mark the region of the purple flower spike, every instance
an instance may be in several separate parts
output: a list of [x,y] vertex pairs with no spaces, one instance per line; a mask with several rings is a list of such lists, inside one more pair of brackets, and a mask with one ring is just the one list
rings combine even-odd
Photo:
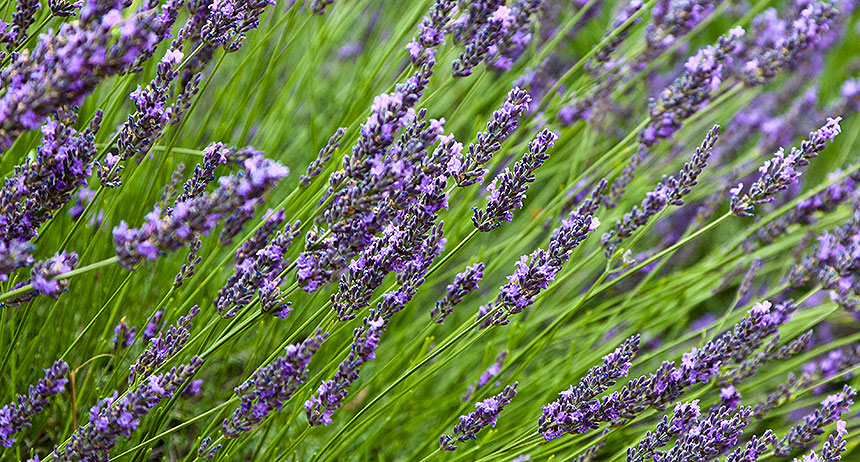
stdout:
[[346,132],[345,128],[342,127],[337,129],[336,133],[329,139],[327,145],[319,151],[317,158],[310,163],[305,174],[300,179],[300,185],[304,187],[309,186],[312,180],[322,172],[328,162],[331,158],[333,152],[340,146],[340,142]]
[[698,404],[699,400],[693,400],[693,401],[681,404],[676,404],[671,420],[666,415],[657,425],[654,431],[648,431],[645,436],[636,446],[627,449],[627,462],[642,462],[655,456],[655,452],[660,448],[666,446],[672,437],[688,432],[696,424],[701,412]]
[[780,457],[785,457],[789,455],[792,449],[800,449],[808,447],[815,438],[824,433],[823,427],[839,420],[842,414],[849,411],[857,392],[852,387],[845,385],[841,392],[826,397],[821,403],[819,408],[803,418],[803,422],[796,425],[780,440],[774,444],[774,454]]
[[241,405],[222,423],[222,434],[227,438],[237,438],[264,420],[271,412],[280,410],[298,388],[308,377],[308,366],[313,355],[329,335],[318,330],[315,335],[302,343],[287,346],[285,355],[276,359],[271,363],[257,370],[250,379],[235,389],[235,394],[241,397]]
[[109,397],[102,400],[90,409],[90,424],[78,428],[61,450],[56,447],[51,460],[59,462],[70,462],[84,460],[108,460],[110,451],[116,444],[118,438],[123,435],[129,438],[138,427],[141,418],[145,416],[163,400],[172,398],[178,389],[190,379],[203,363],[196,357],[188,364],[184,364],[165,373],[151,376],[119,399],[116,391]]
[[467,267],[464,271],[457,274],[451,284],[447,285],[447,293],[441,300],[437,301],[435,307],[430,311],[430,315],[434,322],[439,323],[444,322],[445,318],[453,312],[453,308],[468,294],[472,291],[478,288],[478,284],[483,276],[484,264],[480,262]]
[[510,222],[513,218],[513,210],[522,207],[529,184],[535,181],[535,172],[549,157],[547,151],[554,143],[558,136],[549,130],[544,128],[529,145],[529,150],[524,154],[523,158],[514,165],[513,170],[508,168],[493,180],[487,189],[490,193],[487,197],[488,202],[486,210],[474,209],[472,220],[476,228],[484,232],[491,231],[505,222]]
[[180,317],[175,325],[170,326],[166,332],[161,332],[149,339],[150,343],[130,367],[129,382],[148,377],[154,371],[165,364],[184,347],[190,336],[189,332],[192,326],[192,320],[200,311],[196,304],[185,317]]
[[733,214],[741,216],[753,216],[754,206],[760,204],[774,201],[777,194],[797,182],[802,173],[801,168],[809,165],[809,160],[816,157],[841,131],[840,123],[841,117],[829,118],[826,124],[818,130],[810,133],[808,139],[802,142],[799,149],[793,147],[790,154],[786,154],[781,147],[771,160],[766,161],[759,169],[760,176],[751,186],[748,192],[742,195],[743,183],[731,190],[731,203],[730,207]]
[[443,450],[452,451],[458,449],[454,442],[462,442],[478,438],[477,434],[484,428],[488,426],[495,427],[498,418],[503,410],[512,400],[515,396],[518,383],[516,381],[513,385],[507,386],[503,392],[475,404],[476,410],[466,415],[460,416],[460,423],[455,426],[452,434],[442,435],[440,438],[440,444]]
[[470,145],[465,156],[460,153],[462,146],[458,144],[448,166],[448,173],[460,188],[483,182],[487,170],[483,166],[492,159],[493,154],[501,149],[501,144],[518,128],[520,116],[528,109],[531,98],[527,91],[515,86],[509,93],[503,106],[494,112],[485,132],[478,133],[476,143]]
[[53,364],[50,369],[45,369],[45,377],[29,387],[28,395],[18,395],[15,403],[8,404],[0,408],[0,446],[11,447],[16,440],[13,435],[31,426],[31,420],[33,416],[41,412],[48,403],[48,398],[65,391],[65,385],[69,381],[63,377],[67,374],[69,367],[65,362],[59,360]]
[[461,399],[463,402],[468,401],[474,392],[485,386],[500,373],[501,369],[503,366],[507,356],[507,351],[502,351],[496,358],[493,364],[484,371],[476,382],[468,387],[466,392]]

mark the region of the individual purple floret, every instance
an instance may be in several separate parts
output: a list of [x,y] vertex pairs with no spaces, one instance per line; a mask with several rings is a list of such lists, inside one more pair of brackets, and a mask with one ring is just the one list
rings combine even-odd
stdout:
[[509,317],[522,312],[532,305],[536,296],[543,290],[547,289],[558,273],[569,259],[572,252],[600,223],[597,217],[583,216],[573,213],[570,217],[562,221],[561,225],[555,229],[549,241],[548,250],[539,248],[527,256],[521,256],[514,273],[508,276],[508,282],[500,288],[494,304],[486,305],[479,312],[479,320],[492,310],[491,314],[481,325],[482,329],[491,325],[505,325],[510,322]]
[[[154,371],[165,364],[184,347],[190,336],[189,332],[192,326],[192,320],[200,311],[196,304],[190,310],[187,315],[178,319],[175,325],[171,325],[166,332],[159,332],[154,336],[150,338],[150,343],[130,367],[129,382],[148,377]],[[148,335],[145,331],[144,338]]]
[[465,156],[460,153],[462,146],[457,143],[456,153],[452,157],[448,166],[448,173],[460,188],[483,182],[487,170],[483,166],[492,159],[494,153],[501,149],[501,143],[517,129],[520,117],[528,109],[531,98],[527,91],[515,86],[509,93],[503,106],[494,112],[485,132],[479,132],[475,143],[469,145],[468,152]]
[[161,321],[164,313],[164,309],[160,309],[152,316],[146,325],[142,333],[143,337],[143,342],[147,343],[158,335],[160,329],[159,324]]
[[238,233],[238,227],[231,220],[243,223],[248,219],[247,213],[252,212],[261,201],[264,194],[276,184],[278,180],[287,174],[287,169],[279,164],[260,156],[247,157],[243,162],[244,169],[236,174],[219,178],[218,188],[211,193],[191,198],[176,204],[171,214],[166,215],[157,207],[147,215],[147,222],[140,228],[131,228],[123,221],[113,229],[114,242],[119,262],[124,268],[131,270],[138,264],[145,260],[154,260],[161,254],[178,250],[197,236],[208,234],[226,215],[225,230],[232,226]]
[[514,384],[506,387],[503,392],[475,404],[476,410],[466,415],[460,416],[460,423],[455,426],[452,434],[442,435],[440,438],[440,444],[443,450],[452,451],[458,449],[454,442],[464,442],[470,440],[477,439],[477,434],[484,428],[488,426],[495,427],[498,418],[503,410],[512,400],[515,396],[518,383],[514,381]]
[[657,459],[656,453],[658,449],[667,445],[672,437],[688,432],[696,423],[701,413],[698,403],[698,399],[682,404],[676,404],[671,420],[666,416],[658,423],[653,431],[648,431],[645,436],[636,446],[628,448],[626,452],[627,462],[640,462],[653,458]]
[[321,173],[325,166],[331,158],[333,152],[340,146],[340,142],[346,132],[345,128],[342,127],[337,129],[336,133],[329,139],[325,147],[320,150],[316,159],[310,163],[305,174],[300,177],[300,185],[304,187],[309,186],[312,180]]
[[44,369],[45,377],[41,379],[34,385],[30,385],[28,395],[18,395],[15,401],[0,408],[0,445],[11,448],[16,439],[11,436],[31,426],[31,420],[33,416],[41,412],[47,404],[50,397],[65,391],[65,384],[69,382],[65,377],[69,369],[68,365],[61,360],[57,360],[49,369]]
[[802,142],[799,149],[793,147],[791,153],[786,154],[781,147],[771,160],[766,161],[759,169],[760,176],[751,186],[748,192],[742,195],[743,186],[742,182],[731,190],[731,212],[736,215],[743,216],[753,216],[754,206],[762,203],[773,202],[777,194],[797,182],[802,173],[801,168],[809,165],[809,160],[816,157],[841,131],[839,123],[842,117],[828,118],[827,124],[817,130],[810,133],[808,139]]
[[235,266],[235,271],[226,284],[218,293],[214,303],[221,315],[226,318],[234,317],[251,302],[253,295],[258,294],[261,301],[262,310],[279,318],[285,318],[290,312],[289,304],[279,304],[277,300],[280,292],[278,287],[282,279],[281,273],[285,270],[290,261],[284,256],[298,233],[300,222],[297,221],[286,229],[277,233],[270,243]]
[[683,206],[683,197],[690,193],[692,188],[697,184],[697,179],[710,158],[719,133],[720,127],[716,124],[709,132],[699,148],[678,174],[677,178],[673,176],[664,177],[654,190],[646,193],[646,198],[637,206],[633,206],[632,210],[617,221],[614,228],[601,236],[601,243],[605,250],[605,255],[609,258],[614,254],[618,244],[624,239],[630,237],[634,231],[645,225],[652,217],[661,211],[668,205]]
[[234,389],[234,393],[241,398],[241,404],[233,413],[231,417],[224,419],[222,426],[222,434],[227,438],[238,438],[264,420],[271,412],[280,410],[298,388],[308,377],[308,365],[313,355],[329,335],[318,330],[315,335],[302,343],[287,346],[285,355],[277,358],[271,363],[257,370],[249,380]]
[[560,393],[557,400],[543,407],[543,414],[539,420],[539,430],[547,441],[558,438],[565,432],[580,433],[590,430],[590,426],[581,427],[576,424],[576,416],[581,415],[581,410],[587,410],[593,406],[594,398],[601,394],[621,378],[627,376],[633,357],[640,347],[640,335],[635,335],[624,342],[612,352],[603,357],[601,365],[593,366],[576,386],[571,385],[569,389]]
[[0,150],[8,149],[21,133],[38,127],[45,119],[60,108],[81,104],[86,96],[105,78],[133,70],[140,64],[139,59],[146,59],[167,35],[183,0],[169,1],[160,11],[146,10],[123,20],[122,1],[104,2],[97,0],[90,0],[83,10],[79,21],[63,23],[56,34],[42,34],[33,50],[17,54],[9,65],[0,71],[0,84],[5,91],[0,100]]
[[524,154],[522,159],[515,164],[512,171],[509,167],[494,179],[487,189],[489,193],[487,197],[488,203],[485,210],[474,209],[472,220],[476,228],[481,231],[486,232],[493,230],[504,222],[510,222],[513,218],[513,210],[521,207],[530,183],[535,182],[535,172],[549,157],[547,151],[554,143],[558,136],[549,130],[544,128],[529,145],[529,150]]
[[804,417],[802,422],[793,427],[784,437],[774,444],[774,454],[780,457],[785,457],[789,455],[792,449],[802,449],[808,447],[813,440],[825,432],[823,427],[839,420],[842,414],[849,411],[849,407],[853,404],[856,392],[851,386],[845,385],[841,392],[826,397],[821,403],[821,407]]
[[488,384],[492,380],[499,374],[503,366],[507,356],[507,351],[502,351],[496,358],[493,364],[486,369],[474,384],[468,386],[467,391],[460,400],[462,401],[468,401],[474,392]]
[[137,429],[141,418],[145,416],[163,400],[174,397],[177,390],[190,379],[203,363],[201,359],[194,357],[189,364],[184,364],[165,373],[151,376],[120,398],[115,390],[113,395],[100,401],[90,409],[90,424],[78,428],[62,448],[56,447],[51,460],[59,462],[70,462],[84,460],[109,460],[109,452],[116,444],[118,438],[123,435],[130,438],[132,432]]
[[453,312],[453,308],[468,294],[472,291],[478,288],[478,284],[483,276],[484,264],[479,262],[465,268],[465,270],[457,274],[451,284],[447,285],[447,293],[441,300],[437,301],[434,307],[430,312],[431,319],[436,323],[440,323],[444,322],[445,318]]

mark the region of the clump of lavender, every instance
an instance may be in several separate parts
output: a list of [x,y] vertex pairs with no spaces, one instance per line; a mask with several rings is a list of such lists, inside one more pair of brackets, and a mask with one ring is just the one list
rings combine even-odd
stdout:
[[436,323],[440,323],[444,322],[445,318],[453,312],[453,308],[468,294],[472,291],[478,288],[478,284],[483,276],[484,264],[479,262],[469,266],[463,271],[457,274],[451,284],[447,285],[447,293],[441,300],[437,301],[434,307],[430,312],[431,319]]
[[566,433],[574,434],[587,432],[599,427],[600,423],[629,420],[650,407],[662,410],[665,405],[681,396],[694,384],[708,382],[719,374],[721,365],[739,364],[761,346],[765,340],[775,334],[779,326],[786,323],[797,307],[790,299],[774,307],[768,302],[757,303],[750,311],[748,316],[735,325],[733,329],[706,343],[700,348],[694,348],[682,356],[680,366],[666,360],[654,373],[634,378],[618,391],[602,398],[590,394],[588,398],[574,401],[563,397],[544,407],[544,413],[539,422],[539,429],[547,440],[555,439]]
[[821,402],[821,406],[803,418],[803,422],[797,424],[782,438],[774,444],[774,454],[780,457],[785,457],[789,455],[792,449],[802,449],[808,447],[813,440],[825,432],[823,427],[839,420],[841,415],[849,410],[856,395],[856,390],[846,384],[841,392],[828,396]]
[[557,400],[543,407],[543,414],[539,421],[539,429],[546,440],[556,439],[566,432],[577,433],[588,431],[591,427],[572,426],[576,420],[575,416],[580,415],[582,410],[588,410],[593,399],[616,383],[618,379],[627,376],[633,357],[639,349],[640,343],[640,335],[635,335],[624,342],[612,352],[603,357],[601,365],[592,367],[576,386],[571,385],[569,389],[560,393]]
[[231,417],[225,419],[222,425],[222,434],[227,438],[237,438],[264,420],[271,412],[280,410],[302,383],[307,380],[309,363],[313,355],[329,335],[318,330],[315,335],[301,343],[287,346],[285,355],[276,359],[271,363],[257,370],[250,379],[235,389],[234,393],[241,398],[241,404],[233,413]]
[[83,460],[109,460],[109,452],[115,445],[119,437],[124,435],[128,438],[138,427],[141,418],[145,416],[163,400],[172,398],[180,387],[191,379],[202,364],[202,360],[195,357],[188,363],[172,369],[168,372],[151,376],[120,398],[115,390],[113,395],[102,400],[90,409],[90,424],[78,428],[62,448],[56,448],[51,456],[54,461],[69,462]]
[[144,260],[155,260],[160,254],[176,251],[192,240],[195,235],[205,235],[212,231],[219,221],[228,216],[225,222],[225,231],[231,227],[238,233],[237,224],[244,223],[259,203],[264,193],[275,185],[278,180],[287,174],[287,169],[275,162],[258,155],[245,159],[242,164],[244,168],[239,173],[221,178],[217,189],[208,194],[193,197],[177,203],[169,215],[164,213],[157,207],[147,215],[147,222],[140,228],[131,228],[123,221],[113,229],[114,243],[120,264],[129,271]]
[[693,461],[712,460],[732,449],[736,446],[742,433],[752,416],[752,408],[746,407],[733,412],[725,408],[720,409],[699,420],[693,428],[681,435],[675,445],[661,456],[661,460],[678,460]]
[[[148,339],[150,343],[130,367],[129,380],[131,382],[148,377],[153,372],[165,364],[183,348],[189,339],[192,320],[200,311],[196,304],[190,310],[187,315],[178,319],[175,325],[171,325],[166,332],[149,332],[150,323],[144,333],[144,339]],[[155,314],[159,320],[161,315]]]
[[465,402],[470,398],[475,391],[485,386],[499,374],[504,364],[507,357],[507,351],[502,351],[495,359],[494,363],[485,370],[474,384],[468,386],[467,391],[460,400]]
[[[43,34],[33,50],[27,50],[15,55],[11,63],[0,71],[0,85],[6,90],[0,99],[0,150],[8,149],[21,133],[38,127],[44,119],[65,106],[80,105],[86,96],[106,77],[131,71],[139,65],[139,59],[146,59],[167,35],[183,2],[170,0],[161,11],[145,10],[124,20],[122,14],[122,2],[103,2],[99,0],[89,0],[78,20],[62,24],[56,34]],[[123,33],[114,33],[121,29]]]
[[529,150],[524,154],[522,159],[515,164],[512,171],[509,167],[492,181],[487,189],[489,193],[487,197],[488,202],[485,210],[474,209],[472,220],[476,228],[481,231],[486,232],[493,230],[504,222],[510,222],[513,218],[513,210],[521,207],[530,183],[535,181],[535,171],[540,168],[549,156],[546,151],[553,145],[558,136],[549,130],[544,128],[529,145]]
[[662,180],[655,189],[647,193],[645,199],[637,206],[633,206],[632,210],[617,221],[614,228],[603,235],[601,239],[607,258],[611,257],[615,252],[619,243],[624,239],[631,236],[634,231],[643,226],[655,215],[661,211],[668,205],[678,206],[683,205],[683,197],[690,193],[692,188],[698,183],[698,177],[706,166],[718,138],[720,127],[716,124],[708,133],[701,145],[679,173],[677,177],[671,176]]
[[269,244],[257,251],[254,256],[249,256],[235,266],[235,272],[224,287],[220,289],[214,303],[223,317],[232,318],[248,305],[255,294],[259,295],[263,311],[283,320],[290,312],[290,304],[278,304],[279,287],[283,277],[281,273],[285,270],[290,261],[284,256],[298,233],[300,222],[297,221],[285,230],[277,233]]
[[508,282],[501,287],[494,304],[484,305],[479,311],[478,319],[483,319],[482,328],[491,325],[505,325],[510,322],[509,317],[522,312],[533,304],[535,298],[541,291],[546,289],[569,259],[572,252],[600,223],[598,219],[589,215],[582,216],[574,212],[570,217],[562,221],[561,225],[555,229],[549,243],[548,250],[538,248],[529,256],[521,256],[514,273],[508,276]]
[[658,423],[653,431],[648,431],[643,439],[634,447],[628,448],[626,454],[627,462],[641,462],[648,459],[657,458],[659,453],[658,449],[667,445],[673,437],[684,434],[691,430],[696,424],[701,412],[698,399],[693,401],[676,405],[673,411],[671,421],[667,415]]
[[770,10],[757,17],[759,28],[758,33],[750,37],[749,43],[745,45],[746,53],[750,58],[744,63],[739,72],[747,85],[754,86],[766,84],[771,81],[785,68],[789,66],[817,43],[828,30],[837,13],[835,2],[830,0],[799,3],[802,7],[791,21],[783,21],[776,18],[775,10]]
[[310,163],[305,174],[300,177],[300,185],[304,187],[309,186],[312,180],[321,173],[325,166],[331,158],[332,153],[340,146],[340,142],[346,132],[345,128],[342,127],[337,129],[336,133],[329,139],[325,147],[320,150],[316,159]]
[[45,377],[41,379],[34,385],[30,385],[28,395],[18,395],[14,403],[7,404],[0,409],[0,445],[7,447],[12,447],[16,440],[12,436],[31,426],[32,417],[42,411],[47,404],[50,397],[65,391],[65,386],[68,381],[64,376],[68,373],[69,367],[64,361],[58,360],[48,369],[44,369]]
[[457,143],[452,147],[456,153],[452,157],[448,166],[448,174],[452,177],[459,187],[465,187],[482,182],[487,171],[483,166],[492,159],[493,154],[501,149],[501,143],[515,131],[519,124],[519,119],[527,109],[531,100],[527,91],[515,86],[508,94],[506,101],[500,109],[496,110],[487,125],[487,131],[478,133],[476,142],[469,145],[468,154],[464,156],[460,153],[462,146]]
[[32,264],[29,241],[37,236],[39,228],[44,224],[71,199],[75,189],[84,184],[91,173],[92,160],[97,152],[93,138],[100,126],[102,112],[98,110],[86,130],[79,132],[72,127],[77,117],[74,111],[59,111],[42,126],[43,137],[34,158],[16,166],[13,175],[6,179],[0,193],[0,257],[0,279],[4,280],[12,270]]
[[755,205],[774,201],[776,195],[798,181],[802,173],[801,168],[809,165],[809,160],[816,157],[841,131],[839,123],[842,117],[828,118],[827,123],[819,129],[810,133],[808,139],[802,142],[799,149],[793,147],[790,153],[786,154],[781,147],[771,160],[766,161],[759,169],[760,176],[750,187],[748,192],[742,195],[743,183],[731,190],[731,212],[736,215],[743,216],[751,216]]
[[484,428],[488,426],[495,427],[498,417],[504,409],[512,400],[515,396],[518,383],[514,381],[514,384],[507,387],[500,393],[475,404],[476,410],[466,415],[460,416],[460,423],[455,426],[452,434],[448,434],[440,436],[440,444],[443,450],[452,451],[457,450],[456,442],[463,442],[477,438],[477,434]]

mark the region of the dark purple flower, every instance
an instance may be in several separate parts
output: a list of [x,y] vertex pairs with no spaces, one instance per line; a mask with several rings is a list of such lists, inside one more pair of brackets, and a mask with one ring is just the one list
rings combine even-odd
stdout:
[[318,330],[315,335],[302,343],[287,346],[285,355],[277,358],[271,363],[255,371],[252,377],[234,390],[235,394],[241,398],[241,404],[233,413],[231,417],[224,419],[222,426],[222,434],[227,438],[237,438],[264,420],[271,412],[280,410],[298,388],[308,377],[308,365],[313,355],[329,335]]
[[11,52],[15,51],[17,47],[21,45],[28,36],[27,30],[36,20],[35,16],[41,6],[37,0],[23,0],[18,2],[15,12],[12,15],[12,22],[10,25],[0,20],[0,43],[5,43],[7,50]]
[[483,276],[484,264],[480,262],[467,267],[464,271],[457,274],[451,284],[447,285],[447,293],[441,300],[437,301],[434,308],[430,311],[430,315],[434,322],[439,323],[444,322],[445,318],[453,312],[453,308],[469,293],[478,288],[478,284]]
[[155,338],[159,331],[159,323],[160,323],[164,313],[164,309],[160,309],[155,313],[146,325],[143,332],[143,342],[148,343],[150,339]]
[[100,401],[90,409],[90,424],[78,428],[62,448],[55,448],[52,457],[52,461],[67,462],[83,460],[109,460],[109,452],[115,445],[118,438],[124,434],[127,438],[137,429],[141,418],[145,416],[163,400],[172,398],[180,387],[192,378],[196,371],[202,364],[202,360],[196,357],[189,362],[162,374],[152,375],[120,398],[115,390],[113,395]]
[[499,47],[514,25],[515,19],[511,13],[511,9],[502,4],[489,16],[478,31],[471,37],[464,50],[453,63],[453,74],[456,78],[472,75],[472,69],[483,61],[490,62],[498,53]]
[[312,180],[321,173],[325,166],[331,158],[332,153],[340,146],[340,142],[346,132],[345,128],[342,127],[337,129],[336,133],[329,139],[325,147],[320,150],[316,159],[310,163],[305,174],[300,179],[300,185],[305,187],[309,186]]
[[488,426],[495,427],[499,415],[515,396],[518,383],[514,381],[514,384],[506,387],[503,392],[475,404],[476,410],[466,415],[460,416],[460,423],[455,426],[452,434],[442,435],[440,438],[440,444],[443,450],[452,451],[458,449],[454,442],[462,442],[477,438],[477,434],[484,428]]
[[518,127],[520,118],[527,109],[531,100],[527,91],[515,86],[508,94],[506,101],[501,108],[495,111],[487,125],[487,131],[477,133],[477,141],[469,145],[468,152],[465,156],[461,154],[462,145],[453,141],[451,147],[454,153],[451,157],[447,172],[461,188],[477,183],[482,183],[487,170],[483,166],[492,159],[494,153],[501,149],[501,145]]
[[697,179],[708,162],[718,137],[720,127],[715,125],[709,132],[701,145],[679,173],[677,178],[673,176],[663,178],[656,188],[646,194],[646,198],[638,205],[616,222],[615,227],[601,236],[601,243],[604,247],[607,258],[614,254],[618,245],[622,240],[631,236],[634,231],[643,226],[655,215],[661,211],[668,205],[683,206],[683,197],[691,192],[691,188],[697,184]]
[[829,118],[827,124],[817,130],[810,133],[808,139],[803,141],[799,148],[792,148],[791,153],[786,154],[782,148],[759,169],[760,176],[751,186],[748,193],[741,195],[743,188],[742,183],[731,190],[731,210],[733,214],[741,216],[751,216],[755,205],[768,202],[773,202],[776,195],[798,181],[802,173],[801,168],[809,165],[809,160],[816,157],[841,131],[839,124],[841,117]]
[[514,209],[522,207],[529,184],[535,181],[535,172],[550,156],[546,153],[559,136],[547,129],[543,129],[529,145],[529,150],[524,154],[522,159],[515,164],[512,171],[509,167],[494,179],[487,189],[489,193],[487,197],[488,203],[485,210],[474,209],[472,220],[476,228],[484,232],[491,231],[505,222],[510,222],[513,218]]
[[127,324],[124,317],[114,329],[114,337],[112,341],[114,345],[114,351],[126,348],[132,345],[135,339],[136,334],[136,330],[134,327]]
[[430,10],[428,15],[424,17],[419,25],[419,32],[406,47],[414,66],[421,66],[433,57],[437,51],[437,47],[445,43],[445,36],[448,31],[447,27],[450,19],[450,15],[457,3],[453,0],[436,0]]
[[460,400],[465,402],[471,397],[474,392],[488,384],[492,380],[499,374],[507,356],[507,351],[502,351],[496,358],[493,364],[486,369],[474,384],[468,386],[467,391]]
[[34,264],[31,271],[31,278],[27,281],[17,283],[14,288],[20,288],[28,284],[33,286],[33,290],[15,297],[4,302],[7,306],[16,306],[27,302],[41,294],[56,298],[63,292],[68,291],[69,279],[54,279],[55,277],[71,271],[77,266],[78,258],[77,253],[64,251],[56,254],[52,257]]
[[11,447],[16,440],[13,435],[31,426],[31,420],[34,415],[40,413],[48,403],[48,398],[65,391],[65,385],[68,381],[65,376],[69,368],[65,362],[58,360],[48,369],[44,369],[45,377],[29,387],[28,395],[18,395],[15,401],[0,408],[0,444],[5,447]]
[[671,438],[687,432],[696,425],[701,414],[698,404],[699,400],[675,405],[671,420],[666,416],[658,423],[653,431],[648,431],[645,436],[636,446],[628,448],[626,452],[627,462],[642,462],[647,459],[653,458],[659,460],[663,459],[654,454],[658,449],[667,445]]
[[150,339],[150,343],[130,367],[129,381],[133,382],[137,379],[146,378],[154,371],[163,365],[183,348],[190,336],[189,330],[193,325],[191,321],[199,312],[199,308],[195,304],[187,315],[178,319],[176,325],[171,325],[165,333],[159,332]]

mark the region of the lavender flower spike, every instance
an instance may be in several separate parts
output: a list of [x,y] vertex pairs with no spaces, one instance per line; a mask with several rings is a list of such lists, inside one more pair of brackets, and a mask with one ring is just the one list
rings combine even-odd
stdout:
[[810,159],[814,158],[842,131],[839,123],[842,117],[828,118],[827,123],[819,129],[810,133],[808,139],[802,142],[799,149],[793,147],[791,153],[786,154],[781,147],[771,160],[767,160],[759,170],[760,176],[751,186],[748,192],[742,195],[743,184],[741,183],[730,191],[731,195],[730,209],[733,214],[741,216],[751,216],[755,205],[768,202],[773,202],[776,195],[798,181],[802,173],[800,168],[808,165]]
[[190,310],[187,315],[178,319],[175,325],[170,326],[166,332],[155,335],[150,338],[150,343],[130,367],[129,382],[148,377],[154,371],[165,364],[184,347],[190,336],[190,330],[193,325],[191,321],[200,311],[196,304]]
[[10,299],[5,302],[8,306],[15,306],[29,301],[41,294],[49,296],[53,298],[58,298],[59,294],[66,291],[69,285],[69,279],[53,279],[59,275],[72,271],[78,265],[78,255],[73,252],[67,252],[63,251],[46,260],[35,263],[31,271],[31,278],[26,282],[20,282],[15,285],[16,289],[28,284],[32,285],[33,290]]
[[484,264],[480,262],[467,267],[464,271],[457,274],[451,284],[447,285],[447,293],[441,300],[437,301],[435,307],[430,311],[430,315],[434,322],[439,323],[444,322],[445,318],[453,312],[453,308],[469,293],[478,288],[478,284],[483,276]]
[[458,449],[454,442],[463,442],[468,440],[477,438],[477,434],[484,428],[488,426],[495,427],[497,419],[506,406],[509,404],[516,394],[517,381],[513,385],[507,386],[503,392],[475,404],[476,411],[460,416],[460,423],[455,426],[452,434],[442,435],[440,438],[440,444],[443,450],[452,451]]
[[493,154],[501,149],[501,143],[516,130],[519,124],[519,119],[527,109],[531,100],[527,91],[515,86],[508,94],[506,101],[501,108],[495,111],[487,125],[487,131],[478,133],[476,143],[470,144],[468,150],[468,154],[464,157],[460,152],[463,146],[458,144],[448,166],[448,175],[452,177],[459,187],[465,187],[483,181],[486,170],[483,166],[492,159]]
[[331,158],[333,152],[340,146],[340,142],[346,132],[345,128],[342,127],[337,129],[336,133],[329,139],[327,145],[319,151],[317,158],[310,163],[305,174],[300,179],[300,185],[304,187],[309,186],[312,180],[321,173],[327,163]]
[[48,398],[64,391],[68,380],[64,378],[69,368],[65,362],[58,360],[49,369],[45,369],[45,377],[29,387],[28,395],[18,395],[15,403],[11,403],[0,408],[0,446],[11,447],[16,440],[13,435],[31,426],[30,421],[34,415],[40,413],[48,403]]
[[535,181],[534,173],[549,157],[547,151],[559,136],[547,129],[543,129],[529,145],[529,150],[524,154],[523,158],[514,165],[513,170],[508,168],[501,174],[495,178],[488,188],[489,193],[487,197],[488,203],[485,211],[474,208],[473,223],[480,231],[487,232],[499,226],[504,222],[510,222],[513,218],[513,210],[521,207],[530,183]]
[[302,383],[306,382],[308,375],[308,365],[313,355],[329,335],[318,330],[315,335],[302,343],[287,346],[285,355],[276,359],[271,363],[257,370],[250,379],[235,389],[235,394],[241,397],[241,404],[233,413],[231,417],[224,420],[221,433],[227,438],[237,438],[261,422],[273,411],[280,410]]

